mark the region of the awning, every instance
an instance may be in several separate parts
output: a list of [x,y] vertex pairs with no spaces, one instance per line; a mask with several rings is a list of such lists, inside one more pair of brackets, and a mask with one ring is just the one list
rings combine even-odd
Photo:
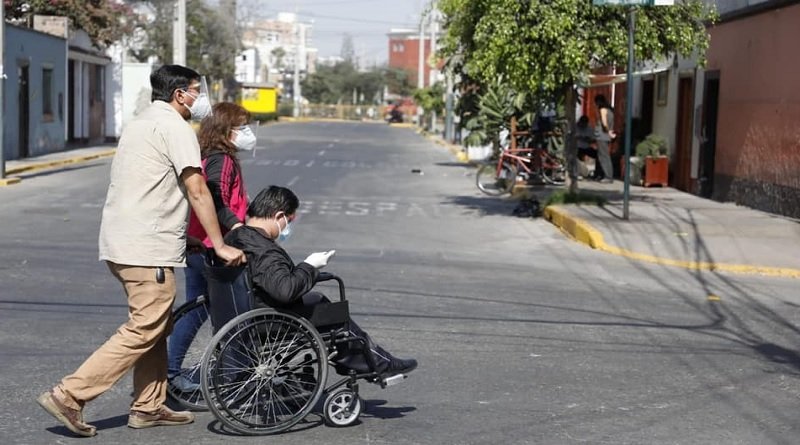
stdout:
[[[600,87],[625,82],[627,75],[625,72],[620,74],[593,74],[588,76],[589,84],[579,84],[579,87],[584,88]],[[672,66],[664,66],[640,71],[636,71],[632,74],[634,78],[652,75],[670,70]]]

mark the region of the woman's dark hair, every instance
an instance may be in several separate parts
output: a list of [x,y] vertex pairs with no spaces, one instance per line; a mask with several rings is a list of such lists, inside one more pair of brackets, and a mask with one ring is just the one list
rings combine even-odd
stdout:
[[280,212],[284,212],[288,216],[294,214],[299,206],[299,199],[290,189],[273,185],[265,189],[262,189],[251,202],[248,207],[247,213],[248,217],[271,218]]
[[237,150],[235,146],[230,140],[230,131],[242,125],[249,123],[251,116],[249,112],[239,105],[231,102],[221,102],[213,106],[211,115],[203,119],[201,123],[198,135],[199,144],[201,148],[201,155],[204,159],[212,152],[217,151],[221,151],[235,158]]
[[604,95],[600,94],[599,94],[594,97],[594,101],[596,105],[600,108],[611,108],[611,107],[608,101]]
[[160,101],[171,102],[175,90],[188,88],[192,80],[200,80],[200,74],[189,68],[179,65],[163,65],[151,73],[150,80],[152,90],[151,101],[162,100]]

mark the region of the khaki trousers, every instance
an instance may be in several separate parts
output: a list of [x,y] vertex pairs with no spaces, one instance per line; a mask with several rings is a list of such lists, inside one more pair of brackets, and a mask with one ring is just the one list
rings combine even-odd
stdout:
[[128,298],[129,319],[72,374],[64,377],[54,391],[57,397],[66,405],[75,409],[81,409],[86,402],[94,399],[107,390],[133,367],[134,398],[130,409],[148,413],[157,413],[166,401],[167,357],[166,339],[172,327],[172,306],[177,292],[173,268],[164,268],[165,276],[164,284],[156,282],[156,267],[128,266],[107,262],[110,271],[122,283]]

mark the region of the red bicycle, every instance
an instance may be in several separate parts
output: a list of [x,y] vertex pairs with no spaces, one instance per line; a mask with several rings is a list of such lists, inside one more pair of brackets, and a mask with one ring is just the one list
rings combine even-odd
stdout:
[[511,192],[518,178],[526,182],[538,180],[546,184],[557,185],[564,185],[566,177],[566,170],[562,161],[547,149],[540,147],[533,148],[505,148],[496,159],[479,167],[476,174],[476,185],[482,192],[493,196],[497,196]]

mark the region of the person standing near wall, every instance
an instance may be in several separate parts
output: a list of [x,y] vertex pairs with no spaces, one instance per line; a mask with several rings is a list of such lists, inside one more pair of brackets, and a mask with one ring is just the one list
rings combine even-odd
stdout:
[[83,420],[84,405],[102,394],[132,368],[134,391],[127,425],[132,428],[144,428],[161,425],[182,425],[195,421],[191,412],[175,412],[166,407],[167,355],[166,339],[171,329],[173,304],[176,292],[174,267],[184,267],[186,246],[186,223],[190,204],[211,240],[216,254],[231,266],[245,262],[244,253],[224,243],[214,210],[214,204],[201,170],[200,148],[194,131],[186,121],[190,118],[199,120],[209,114],[211,109],[201,76],[193,70],[179,65],[164,65],[150,75],[153,103],[124,128],[111,168],[110,182],[102,216],[99,240],[99,259],[105,261],[110,271],[122,284],[127,295],[129,310],[128,320],[72,374],[64,377],[58,385],[37,397],[39,405],[77,435],[88,437],[96,435],[96,428]]
[[598,110],[596,124],[596,141],[598,162],[600,169],[595,169],[595,179],[605,183],[613,183],[613,169],[610,154],[609,144],[616,138],[616,133],[614,130],[614,111],[608,102],[604,95],[598,95],[593,99]]

